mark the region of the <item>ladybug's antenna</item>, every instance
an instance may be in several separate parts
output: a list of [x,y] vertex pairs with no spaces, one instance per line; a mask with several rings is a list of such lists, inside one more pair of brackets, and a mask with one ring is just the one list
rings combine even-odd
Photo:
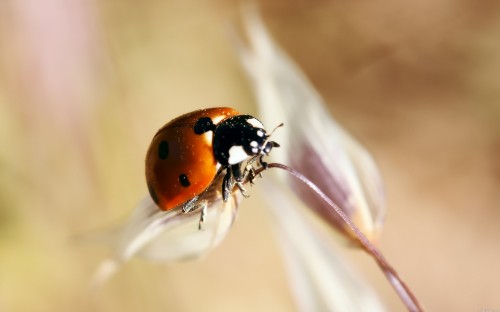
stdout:
[[[265,139],[266,139],[261,148],[259,152],[260,153],[264,153],[262,154],[268,155],[272,148],[275,147],[279,147],[281,146],[277,143],[273,141],[270,141],[269,139],[275,131],[277,129],[283,126],[285,124],[281,123],[273,129],[269,135],[266,135]],[[265,162],[262,162],[262,156],[261,158],[261,164],[265,164]]]
[[279,125],[274,128],[268,136],[268,137],[272,136],[273,133],[279,128],[285,125],[283,124],[285,123],[280,123]]

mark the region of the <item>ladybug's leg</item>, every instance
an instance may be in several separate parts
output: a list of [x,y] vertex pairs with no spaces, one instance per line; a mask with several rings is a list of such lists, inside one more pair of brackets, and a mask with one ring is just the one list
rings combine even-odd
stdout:
[[247,177],[242,173],[241,168],[241,164],[236,164],[229,167],[232,171],[233,178],[241,193],[244,197],[248,198],[250,196],[246,193],[246,189],[243,187],[243,183]]
[[203,230],[203,224],[206,220],[207,211],[208,205],[206,201],[202,201],[201,206],[201,211],[199,223],[199,230]]
[[223,180],[222,187],[223,201],[227,201],[235,185],[238,186],[241,193],[244,197],[249,197],[246,192],[245,188],[243,187],[244,177],[242,174],[241,169],[239,164],[235,164],[228,167],[227,172]]
[[196,210],[201,209],[201,211],[199,223],[199,230],[202,230],[202,225],[206,220],[207,211],[208,205],[206,200],[199,201],[199,196],[196,196],[185,204],[182,206],[183,213],[187,213],[192,212]]
[[256,157],[252,157],[247,163],[243,172],[243,181],[247,181],[248,180],[252,186],[254,184],[254,180],[256,176],[255,174],[255,170],[253,165],[254,161],[255,163]]
[[254,167],[250,164],[247,164],[244,170],[243,177],[244,177],[244,181],[247,179],[252,186],[254,184],[254,180],[256,176]]
[[232,172],[231,167],[226,168],[226,173],[223,179],[222,185],[222,189],[223,201],[226,202],[230,195],[234,186],[234,180]]
[[264,155],[261,155],[259,158],[259,162],[261,166],[265,169],[269,168],[268,167],[268,163],[263,160]]
[[195,210],[199,208],[199,204],[198,202],[199,196],[197,196],[195,197],[184,204],[182,208],[183,212],[184,213],[188,213]]

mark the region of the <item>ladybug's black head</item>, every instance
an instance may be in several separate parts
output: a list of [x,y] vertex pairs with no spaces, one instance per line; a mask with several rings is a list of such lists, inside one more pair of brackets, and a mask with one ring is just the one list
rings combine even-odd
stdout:
[[240,163],[254,156],[263,155],[268,155],[273,147],[280,146],[276,142],[268,140],[270,136],[266,131],[262,123],[252,116],[248,115],[238,115],[226,119],[218,124],[214,132],[213,145],[214,153],[217,160],[221,165],[232,165]]

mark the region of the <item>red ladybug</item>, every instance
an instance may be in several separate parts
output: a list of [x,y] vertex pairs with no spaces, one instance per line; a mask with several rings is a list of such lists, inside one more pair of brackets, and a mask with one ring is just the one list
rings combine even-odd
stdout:
[[[222,185],[223,200],[226,201],[235,185],[239,187],[241,191],[245,195],[242,183],[251,172],[242,166],[245,161],[259,157],[260,164],[265,165],[262,161],[262,157],[269,154],[272,148],[280,146],[273,141],[269,141],[269,136],[261,122],[251,115],[242,115],[237,111],[231,108],[209,108],[195,111],[181,116],[171,121],[161,128],[154,137],[147,152],[146,161],[146,178],[150,195],[159,208],[166,211],[182,206],[185,213],[197,208],[197,199],[207,188],[217,175],[225,170],[225,174]],[[203,220],[204,209],[201,216]]]

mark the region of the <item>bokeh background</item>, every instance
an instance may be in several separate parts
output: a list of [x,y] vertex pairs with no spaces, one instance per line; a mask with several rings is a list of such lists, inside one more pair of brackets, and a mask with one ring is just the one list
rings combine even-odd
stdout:
[[[294,305],[268,216],[262,197],[267,195],[257,186],[252,189],[253,196],[242,203],[238,220],[223,244],[202,261],[170,264],[154,264],[136,259],[127,265],[93,298],[86,292],[95,267],[107,254],[105,249],[81,243],[80,235],[111,225],[127,215],[146,192],[143,169],[144,153],[155,131],[173,117],[195,109],[212,106],[231,106],[248,113],[257,113],[254,100],[227,33],[240,20],[241,1],[161,1],[9,0],[0,3],[0,311],[294,311]],[[388,199],[388,217],[380,242],[382,250],[430,311],[477,311],[481,309],[500,309],[500,103],[500,5],[499,1],[451,0],[423,1],[291,1],[276,0],[259,3],[260,11],[273,36],[303,69],[326,100],[333,115],[374,154],[385,179]],[[345,252],[378,292],[391,311],[404,309],[369,257],[345,247]]]

